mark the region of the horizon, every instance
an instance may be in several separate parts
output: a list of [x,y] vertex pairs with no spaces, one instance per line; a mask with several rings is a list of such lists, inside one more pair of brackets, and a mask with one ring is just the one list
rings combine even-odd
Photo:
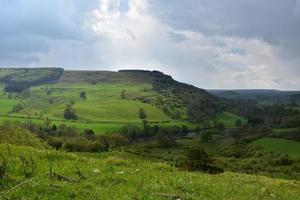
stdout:
[[216,0],[208,2],[204,0],[194,0],[167,2],[163,2],[156,0],[93,0],[89,1],[79,0],[58,1],[44,0],[40,1],[30,0],[26,1],[16,0],[0,3],[2,9],[0,21],[0,42],[2,46],[0,53],[0,67],[17,68],[21,66],[27,67],[60,66],[67,70],[89,70],[112,71],[119,69],[125,69],[158,70],[170,75],[175,79],[202,88],[223,88],[229,90],[238,89],[272,89],[286,91],[295,91],[300,90],[300,0],[280,0],[276,4],[271,0],[260,1],[258,0],[246,1],[231,0],[227,2]]

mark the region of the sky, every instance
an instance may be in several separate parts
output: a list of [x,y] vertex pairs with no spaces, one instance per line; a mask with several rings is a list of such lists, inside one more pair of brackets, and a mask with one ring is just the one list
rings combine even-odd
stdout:
[[0,0],[0,67],[62,67],[66,69],[95,70],[141,69],[156,70],[172,75],[174,79],[208,89],[265,89],[300,90],[300,0],[160,0],[8,0]]

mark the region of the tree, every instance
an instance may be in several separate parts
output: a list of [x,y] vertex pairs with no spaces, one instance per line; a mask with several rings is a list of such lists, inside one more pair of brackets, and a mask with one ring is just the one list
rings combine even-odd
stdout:
[[165,147],[163,148],[171,147],[177,145],[175,138],[175,137],[168,133],[164,131],[162,131],[157,134],[157,142],[160,148],[161,147]]
[[204,129],[211,129],[212,125],[211,127],[211,122],[209,121],[204,121],[203,125]]
[[209,157],[207,153],[205,152],[203,148],[199,147],[194,147],[190,149],[189,149],[186,154],[187,162],[187,166],[189,170],[198,171],[209,171],[211,164],[212,166],[212,161]]
[[140,108],[139,111],[139,118],[142,119],[146,119],[147,117],[144,109],[142,108]]
[[126,99],[126,90],[122,90],[121,94],[121,98],[124,99]]
[[85,129],[84,132],[84,136],[89,140],[93,140],[91,141],[95,140],[95,134],[93,130],[91,129]]
[[224,123],[220,122],[219,122],[217,126],[218,130],[223,131],[225,130],[225,126]]
[[207,143],[211,141],[212,139],[212,135],[210,131],[206,131],[202,133],[201,136],[201,141],[205,143]]
[[72,104],[67,104],[64,111],[64,118],[70,120],[75,120],[79,117],[77,117],[75,109],[72,107]]
[[237,119],[235,123],[236,127],[241,127],[242,123],[243,122],[239,119]]
[[13,106],[13,112],[16,112],[17,113],[23,109],[24,109],[23,105],[19,103]]
[[81,91],[80,94],[80,98],[82,99],[86,99],[86,92],[85,91]]

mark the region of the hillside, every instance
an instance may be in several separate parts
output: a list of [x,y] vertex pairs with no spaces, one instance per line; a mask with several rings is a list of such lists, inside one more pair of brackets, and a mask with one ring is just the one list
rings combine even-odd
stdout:
[[5,175],[2,174],[2,189],[0,196],[4,199],[115,199],[200,199],[234,199],[250,199],[291,199],[295,200],[300,199],[300,187],[298,182],[234,173],[226,173],[218,175],[213,175],[180,171],[166,164],[144,160],[121,151],[114,151],[109,153],[95,154],[76,154],[66,153],[49,150],[38,150],[28,147],[19,147],[8,145],[0,144],[1,160],[5,158],[5,165],[1,164],[2,169],[5,169]]
[[[198,122],[215,116],[223,110],[222,102],[216,97],[199,88],[175,81],[169,76],[157,71],[127,70],[122,70],[117,72],[103,71],[64,71],[58,68],[47,68],[29,69],[21,68],[19,69],[1,69],[0,74],[1,89],[0,102],[6,105],[5,109],[0,110],[0,121],[11,120],[20,120],[29,119],[34,121],[43,120],[47,118],[58,123],[65,123],[74,125],[78,127],[90,127],[102,133],[108,131],[116,130],[127,123],[132,123],[141,124],[142,122],[138,114],[139,109],[144,109],[148,123],[160,123],[171,126],[175,124],[180,125],[185,124],[190,126],[192,122]],[[68,103],[76,112],[76,120],[65,119],[64,111]],[[79,95],[84,92],[84,96]],[[100,127],[107,127],[104,129]]]

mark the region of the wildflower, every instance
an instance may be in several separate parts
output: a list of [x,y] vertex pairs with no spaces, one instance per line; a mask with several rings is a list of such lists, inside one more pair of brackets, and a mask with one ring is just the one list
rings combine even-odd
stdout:
[[95,170],[94,168],[93,173],[100,173],[100,170],[96,169]]

